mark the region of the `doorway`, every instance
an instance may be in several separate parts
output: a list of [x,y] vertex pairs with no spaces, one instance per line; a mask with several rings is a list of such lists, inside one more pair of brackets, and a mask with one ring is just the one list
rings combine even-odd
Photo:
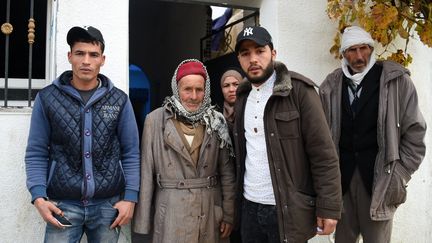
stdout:
[[[152,1],[130,0],[129,5],[129,64],[138,66],[148,78],[151,85],[150,97],[151,111],[161,106],[165,97],[171,95],[171,80],[175,69],[182,60],[193,58],[201,60],[206,64],[211,80],[212,103],[220,105],[223,101],[219,80],[223,71],[230,66],[238,66],[237,58],[233,52],[233,45],[236,33],[232,32],[230,36],[231,48],[224,46],[225,50],[216,54],[212,47],[212,9],[210,4],[220,4],[219,1]],[[241,17],[237,17],[237,20],[247,16],[252,16],[244,21],[240,21],[235,27],[241,30],[243,25],[257,25],[259,21],[259,14],[258,10],[247,5],[249,1],[245,1],[244,10],[236,4],[235,9],[241,10]],[[249,4],[257,5],[256,0]],[[234,1],[238,4],[243,1]],[[221,34],[228,30],[222,30]],[[228,4],[223,7],[230,7]]]

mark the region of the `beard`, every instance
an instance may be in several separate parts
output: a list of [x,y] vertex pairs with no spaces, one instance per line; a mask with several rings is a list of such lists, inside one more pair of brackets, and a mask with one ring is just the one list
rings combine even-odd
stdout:
[[263,83],[273,74],[274,70],[274,62],[272,61],[264,68],[263,73],[261,76],[255,77],[250,77],[246,72],[246,76],[251,83],[254,84],[261,84]]
[[[348,67],[350,72],[350,73],[354,75],[354,74],[363,72],[366,68],[368,63],[363,60],[359,59],[361,60],[357,60],[351,63],[350,62]],[[363,65],[358,68],[356,67],[360,65]]]

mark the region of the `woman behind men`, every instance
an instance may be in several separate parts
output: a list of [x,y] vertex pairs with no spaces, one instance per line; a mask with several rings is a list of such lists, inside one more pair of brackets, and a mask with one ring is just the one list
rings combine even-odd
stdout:
[[235,68],[230,68],[222,75],[221,80],[221,87],[224,98],[223,114],[227,122],[229,127],[231,128],[233,124],[235,115],[234,112],[234,105],[236,98],[236,92],[238,85],[242,82],[243,78],[242,74]]
[[[234,109],[234,104],[236,100],[236,91],[238,86],[243,80],[243,76],[240,71],[235,68],[229,68],[224,73],[221,78],[221,87],[224,98],[223,113],[228,125],[231,138],[232,138],[232,128],[234,121],[235,116]],[[238,229],[234,229],[230,236],[230,243],[241,243],[240,230]]]

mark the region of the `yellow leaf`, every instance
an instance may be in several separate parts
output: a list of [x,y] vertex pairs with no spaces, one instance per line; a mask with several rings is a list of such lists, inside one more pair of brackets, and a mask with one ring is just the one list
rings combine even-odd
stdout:
[[432,47],[432,23],[428,22],[426,22],[423,26],[423,28],[418,28],[417,31],[419,35],[421,41],[425,44],[430,47]]
[[397,53],[391,53],[393,54],[388,57],[387,56],[387,60],[391,60],[401,64],[402,65],[406,67],[412,62],[412,58],[411,55],[407,54],[404,53],[403,50],[399,49],[395,52]]
[[373,6],[371,15],[375,21],[376,24],[379,29],[386,29],[391,23],[397,19],[398,12],[396,7],[392,6],[388,6],[385,4],[380,3],[374,6]]
[[409,38],[409,32],[401,25],[398,31],[399,34],[402,38],[407,39]]

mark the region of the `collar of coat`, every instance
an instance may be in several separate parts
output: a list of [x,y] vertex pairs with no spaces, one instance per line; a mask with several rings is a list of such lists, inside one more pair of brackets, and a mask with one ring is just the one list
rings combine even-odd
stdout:
[[[290,71],[287,69],[286,65],[280,62],[276,61],[274,63],[274,69],[276,73],[276,78],[273,89],[273,95],[280,96],[288,96],[293,86],[291,85],[296,81],[300,81],[305,83],[313,87],[318,87],[313,81],[306,77],[296,72]],[[246,82],[242,82],[239,86],[237,90],[237,94],[240,95],[244,94],[248,94],[252,88],[252,84],[245,78]]]
[[[396,78],[401,76],[406,75],[410,76],[410,71],[398,63],[391,61],[377,61],[375,65],[381,65],[383,68],[380,79],[384,82],[381,84],[386,84],[386,83],[396,79]],[[326,79],[327,80],[334,80],[341,81],[343,76],[342,68],[338,68],[331,73],[330,73]],[[339,82],[328,82],[330,89],[334,89],[339,86]]]

